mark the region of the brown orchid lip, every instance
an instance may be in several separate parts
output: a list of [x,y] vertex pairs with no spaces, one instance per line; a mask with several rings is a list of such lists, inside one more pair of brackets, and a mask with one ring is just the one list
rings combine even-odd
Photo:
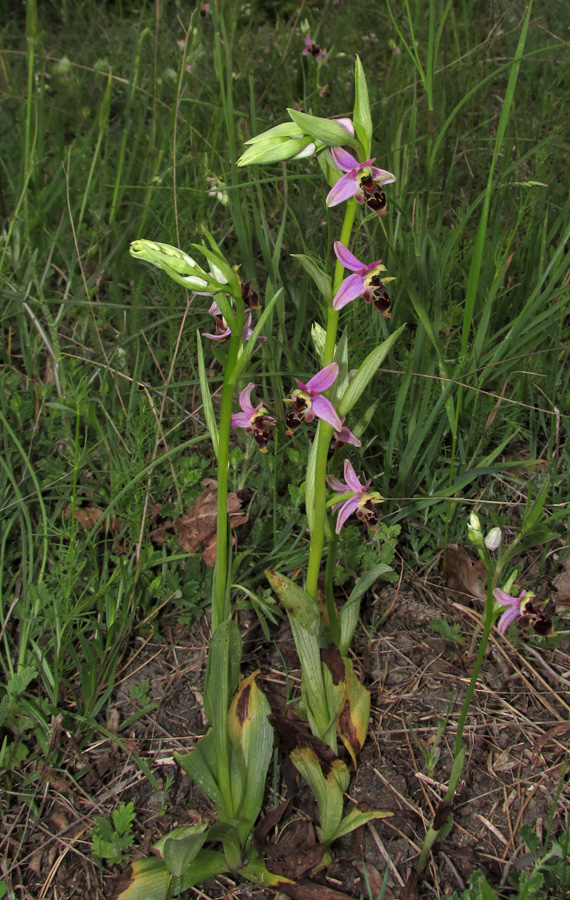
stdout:
[[365,203],[378,217],[382,217],[386,215],[387,200],[385,192],[382,189],[379,181],[374,179],[371,172],[364,170],[358,180],[358,188],[354,198],[360,203]]
[[391,318],[391,313],[392,301],[383,281],[381,280],[380,276],[376,274],[370,278],[369,284],[363,293],[363,297],[367,303],[372,303],[379,314],[386,318]]

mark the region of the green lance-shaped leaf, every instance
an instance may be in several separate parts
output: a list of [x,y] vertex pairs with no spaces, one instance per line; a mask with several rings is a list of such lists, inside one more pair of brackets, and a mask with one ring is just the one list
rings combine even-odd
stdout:
[[184,754],[174,753],[175,759],[182,769],[199,787],[215,806],[221,819],[227,819],[228,817],[223,798],[217,782],[217,758],[214,733],[211,728],[205,735],[200,738],[196,746],[188,753]]
[[216,721],[225,720],[230,700],[237,688],[239,680],[242,647],[239,629],[233,619],[228,619],[221,623],[211,640],[208,657],[204,688],[204,708],[207,718],[215,726]]
[[142,239],[133,241],[130,246],[130,253],[134,258],[139,259],[165,271],[173,280],[191,290],[215,293],[226,288],[224,284],[215,280],[211,274],[205,272],[189,254],[171,245]]
[[298,770],[308,783],[316,799],[319,811],[320,823],[319,833],[323,842],[328,843],[333,839],[342,821],[343,801],[344,792],[348,787],[350,777],[346,765],[338,758],[329,763],[320,760],[314,750],[309,747],[297,747],[290,754],[290,759]]
[[257,686],[255,672],[241,682],[230,707],[228,722],[228,731],[235,755],[240,762],[244,773],[242,777],[244,792],[236,812],[240,823],[239,829],[242,842],[245,840],[260,813],[264,794],[267,770],[272,756],[273,740],[273,731],[268,719],[271,710],[265,695]]
[[362,575],[358,580],[344,605],[339,613],[340,633],[339,649],[342,656],[347,655],[358,621],[361,598],[372,585],[380,578],[394,570],[388,565],[381,563]]
[[315,477],[317,453],[320,430],[325,427],[323,421],[319,420],[316,433],[310,449],[306,472],[305,487],[305,502],[307,522],[309,530],[312,533],[314,529],[315,520],[314,509]]
[[321,368],[324,367],[324,357],[326,345],[326,331],[319,322],[314,321],[311,326],[311,339],[314,347],[316,359],[318,360]]
[[291,138],[297,138],[303,135],[303,131],[293,122],[286,122],[275,126],[245,141],[247,146],[263,143],[267,143],[275,139],[284,140]]
[[335,349],[334,354],[333,361],[337,363],[339,367],[339,373],[331,391],[331,398],[335,407],[338,399],[343,395],[348,385],[349,362],[348,347],[348,336],[346,330],[342,335]]
[[321,740],[336,750],[335,725],[327,707],[320,651],[322,622],[318,607],[309,595],[304,590],[280,573],[266,570],[266,575],[273,589],[281,600],[288,614],[295,644],[300,659],[303,676],[302,686],[310,723]]
[[210,827],[208,823],[198,825],[184,826],[175,829],[160,839],[154,847],[162,856],[170,873],[179,879],[198,854],[207,838]]
[[363,825],[373,820],[391,817],[395,814],[391,811],[374,810],[368,811],[362,811],[355,807],[348,814],[343,817],[336,832],[330,840],[333,841]]
[[257,346],[258,340],[265,323],[278,300],[283,292],[283,288],[280,288],[271,299],[264,308],[254,329],[248,340],[241,345],[238,357],[234,371],[234,377],[237,379],[247,364],[253,352]]
[[370,695],[355,675],[352,662],[348,657],[342,657],[337,647],[332,644],[322,653],[324,677],[329,709],[334,709],[335,713],[337,733],[351,756],[355,769],[357,764],[356,758],[363,746],[367,735],[370,711]]
[[317,262],[307,255],[303,254],[292,254],[293,258],[299,260],[304,269],[313,280],[328,306],[332,301],[332,291],[331,278],[317,263]]
[[214,295],[214,299],[217,304],[220,311],[231,332],[234,334],[237,328],[236,315],[232,306],[232,304],[228,296],[224,292],[219,292]]
[[213,448],[216,458],[218,457],[219,445],[219,435],[210,392],[208,380],[205,367],[203,350],[200,332],[197,330],[197,342],[198,368],[199,378],[204,415],[210,436]]
[[326,146],[336,147],[337,146],[349,145],[353,147],[358,147],[358,141],[340,124],[333,120],[314,116],[289,108],[288,107],[287,111],[293,121],[304,133],[319,141]]
[[353,117],[353,122],[356,134],[364,149],[364,155],[367,160],[370,157],[372,140],[372,123],[368,91],[363,68],[359,58],[357,55],[355,65],[355,101]]
[[367,356],[351,380],[337,408],[337,412],[341,418],[347,415],[359,398],[394,344],[406,326],[403,325]]
[[[164,860],[154,857],[133,861],[121,874],[115,884],[109,900],[164,900],[173,881],[173,875],[169,872]],[[176,887],[184,890],[209,878],[225,873],[228,869],[224,855],[216,851],[202,849],[187,869]]]

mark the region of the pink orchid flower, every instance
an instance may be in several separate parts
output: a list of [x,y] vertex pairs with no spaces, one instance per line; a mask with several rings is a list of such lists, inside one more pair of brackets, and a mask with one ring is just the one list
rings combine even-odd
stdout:
[[303,420],[307,423],[312,422],[315,416],[330,424],[337,432],[342,430],[342,423],[332,404],[323,394],[334,382],[338,375],[338,363],[333,363],[324,368],[310,379],[306,384],[295,378],[299,389],[293,391],[291,400],[292,406],[286,417],[287,432],[290,436],[299,427]]
[[497,587],[493,592],[493,597],[498,603],[507,608],[498,621],[497,628],[500,635],[504,636],[513,622],[518,619],[520,626],[524,628],[531,627],[539,635],[550,635],[554,633],[550,617],[535,607],[532,601],[535,595],[531,592],[522,590],[518,597],[513,597]]
[[250,382],[241,392],[239,396],[239,404],[242,412],[232,415],[230,423],[232,427],[236,427],[243,428],[246,434],[253,433],[253,436],[261,452],[267,452],[267,445],[269,440],[270,434],[268,426],[275,423],[275,418],[266,414],[266,409],[261,402],[254,407],[251,400],[251,395],[256,386]]
[[308,34],[305,39],[305,47],[302,52],[302,55],[311,55],[315,57],[318,63],[326,59],[327,53],[324,49],[320,48],[316,43]]
[[352,272],[341,284],[333,300],[333,309],[337,311],[362,295],[367,303],[372,302],[376,309],[386,318],[390,318],[391,301],[385,286],[386,282],[393,279],[380,279],[380,273],[385,270],[380,259],[370,264],[364,264],[353,255],[340,241],[335,241],[334,246],[334,251],[340,263]]
[[333,477],[328,477],[327,482],[332,489],[339,494],[353,493],[351,497],[334,503],[332,509],[340,508],[335,530],[337,535],[348,518],[355,512],[359,519],[370,525],[376,523],[377,517],[374,505],[382,502],[384,498],[377,492],[368,492],[371,482],[370,480],[364,485],[360,482],[350,461],[346,460],[344,466],[344,473],[345,483]]
[[341,147],[336,147],[331,150],[334,163],[344,173],[332,187],[326,199],[327,206],[332,207],[352,197],[361,205],[365,203],[373,211],[379,216],[385,215],[386,199],[382,187],[396,180],[394,175],[386,170],[370,165],[376,160],[373,158],[361,164],[353,155]]

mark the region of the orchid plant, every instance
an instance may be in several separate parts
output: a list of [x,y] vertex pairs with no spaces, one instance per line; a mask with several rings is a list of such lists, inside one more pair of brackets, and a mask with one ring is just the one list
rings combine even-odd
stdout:
[[[355,62],[355,104],[352,119],[328,120],[289,109],[291,120],[251,139],[238,165],[293,160],[317,153],[329,181],[328,207],[346,205],[338,239],[334,245],[336,264],[332,278],[313,260],[301,254],[295,257],[312,277],[326,302],[326,323],[317,372],[305,382],[299,378],[287,402],[286,433],[291,436],[303,425],[317,424],[305,478],[305,503],[310,538],[308,563],[304,588],[276,570],[265,573],[288,613],[302,668],[301,694],[295,713],[307,722],[313,736],[290,749],[290,758],[315,793],[320,815],[319,834],[325,845],[370,820],[390,814],[380,811],[344,810],[344,795],[350,780],[348,765],[337,754],[340,739],[354,766],[367,735],[371,696],[359,680],[348,652],[358,622],[360,599],[371,576],[383,574],[385,566],[366,574],[339,611],[333,591],[337,535],[351,514],[374,530],[377,524],[377,507],[383,498],[360,480],[350,460],[344,462],[344,483],[329,471],[329,449],[361,445],[345,421],[403,329],[396,331],[370,352],[350,378],[347,337],[338,335],[339,314],[346,305],[361,296],[386,319],[390,317],[389,279],[380,260],[364,265],[349,248],[357,211],[383,217],[388,212],[384,187],[395,180],[391,173],[375,166],[371,156],[372,124],[365,76],[359,59]],[[212,826],[189,826],[176,830],[156,845],[161,858],[131,865],[130,881],[118,900],[161,897],[160,891],[184,888],[211,874],[227,870],[287,893],[286,879],[269,872],[251,844],[251,830],[260,811],[273,738],[268,702],[256,682],[256,672],[240,682],[241,639],[233,614],[231,591],[231,548],[227,509],[229,456],[232,427],[252,437],[260,451],[266,452],[277,422],[260,398],[254,382],[249,380],[239,394],[239,412],[235,410],[235,395],[241,374],[249,378],[253,356],[263,327],[280,293],[275,294],[253,325],[252,310],[260,306],[250,283],[243,285],[211,235],[204,229],[205,243],[192,248],[207,259],[207,270],[186,252],[167,244],[140,239],[131,243],[131,255],[161,269],[182,286],[210,298],[214,329],[197,335],[197,356],[204,413],[217,463],[217,551],[212,590],[212,630],[204,692],[204,709],[211,727],[188,755],[175,754],[178,762],[216,806],[219,822]],[[206,374],[202,336],[223,368],[221,407],[216,417]],[[326,609],[319,602],[319,578],[325,581]],[[223,852],[207,849],[204,844],[221,841]],[[339,510],[334,529],[328,512]],[[327,563],[323,573],[323,553],[328,542]]]
[[[392,302],[386,286],[391,280],[380,260],[365,265],[348,247],[359,208],[383,218],[387,213],[387,198],[383,188],[395,180],[393,173],[376,166],[371,154],[372,126],[366,81],[359,59],[355,60],[355,103],[352,119],[329,120],[288,109],[292,125],[279,126],[251,139],[238,164],[270,163],[283,158],[293,159],[315,152],[329,181],[328,207],[344,206],[344,216],[334,248],[337,261],[332,279],[315,261],[301,254],[295,256],[320,290],[327,310],[320,370],[305,383],[296,377],[297,386],[287,401],[286,434],[292,437],[302,425],[318,420],[305,478],[305,503],[310,537],[309,558],[304,589],[279,572],[266,572],[269,580],[288,613],[302,668],[301,700],[296,710],[305,717],[314,735],[337,754],[337,741],[341,739],[356,765],[356,757],[366,738],[370,705],[369,694],[357,678],[347,652],[358,620],[360,597],[358,585],[346,604],[338,611],[334,594],[336,539],[344,523],[353,513],[371,528],[377,527],[376,507],[383,498],[360,481],[349,459],[344,462],[344,484],[328,471],[330,445],[360,444],[345,420],[401,332],[401,328],[372,351],[349,381],[348,370],[347,338],[338,334],[339,314],[345,306],[361,297],[388,320]],[[313,789],[320,808],[322,839],[329,842],[349,828],[337,815],[349,777],[345,764],[338,758],[335,775],[322,784],[322,771],[306,746],[291,753],[291,759]],[[333,531],[326,514],[329,508],[340,509]],[[319,603],[319,579],[324,578],[326,608]],[[327,544],[327,565],[322,572],[323,556]],[[337,810],[331,821],[330,808]]]
[[495,626],[499,635],[504,638],[512,624],[518,622],[519,627],[533,628],[536,633],[543,636],[554,635],[551,619],[534,601],[534,594],[523,588],[516,597],[509,595],[517,578],[517,569],[512,571],[501,589],[498,585],[508,564],[523,550],[532,546],[545,544],[555,536],[545,528],[541,521],[548,483],[533,502],[529,505],[518,533],[507,547],[504,542],[501,527],[495,526],[484,535],[479,517],[475,512],[470,515],[467,529],[469,540],[476,549],[484,565],[486,573],[486,597],[478,648],[464,700],[460,711],[455,737],[454,758],[446,792],[441,800],[432,823],[427,829],[415,872],[421,876],[428,863],[431,849],[441,834],[449,830],[457,786],[463,770],[466,756],[463,735],[468,713],[477,687],[477,683],[492,631]]

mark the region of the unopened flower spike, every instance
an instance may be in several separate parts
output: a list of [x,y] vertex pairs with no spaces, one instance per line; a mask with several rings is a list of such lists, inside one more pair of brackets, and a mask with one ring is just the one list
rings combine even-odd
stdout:
[[386,270],[380,259],[368,265],[361,262],[339,241],[335,241],[334,246],[334,252],[341,264],[352,272],[341,284],[333,300],[333,309],[338,311],[358,297],[362,296],[367,303],[372,303],[377,311],[385,318],[390,318],[392,305],[390,296],[385,286],[394,277],[382,278],[381,273]]
[[332,404],[323,394],[336,380],[338,373],[338,363],[333,363],[324,368],[305,384],[298,379],[295,379],[299,389],[292,392],[292,398],[286,402],[293,404],[286,416],[287,434],[291,435],[299,428],[303,421],[307,423],[312,422],[315,416],[328,423],[338,432],[342,430],[342,423]]
[[[246,149],[237,162],[238,166],[244,166],[254,164],[267,164],[296,159],[303,159],[313,155],[316,151],[324,146],[323,142],[309,134],[298,124],[292,121],[280,124],[246,141]],[[341,126],[350,138],[354,137],[354,127],[352,122],[348,117],[329,120]]]
[[518,620],[519,626],[525,628],[531,627],[538,635],[546,636],[554,634],[552,623],[550,617],[537,608],[532,602],[535,596],[531,591],[522,590],[518,597],[511,596],[497,587],[493,592],[494,599],[502,606],[506,607],[497,624],[498,631],[502,636],[506,634],[512,622]]
[[200,294],[212,294],[224,289],[227,284],[227,280],[216,265],[211,266],[211,274],[204,271],[193,258],[183,251],[171,245],[147,240],[136,240],[131,243],[129,251],[131,255],[165,271],[176,282]]
[[258,447],[263,453],[267,452],[267,446],[270,436],[269,426],[275,423],[275,418],[266,414],[267,410],[261,403],[254,407],[251,401],[251,395],[255,387],[254,383],[250,383],[240,392],[239,403],[242,412],[232,415],[230,423],[232,427],[243,428],[246,434],[252,433]]
[[378,518],[375,505],[383,502],[383,497],[377,492],[368,492],[371,481],[361,484],[350,461],[346,460],[344,466],[344,473],[345,483],[333,477],[328,476],[327,481],[330,487],[338,494],[352,493],[351,497],[333,503],[332,509],[340,509],[336,524],[337,535],[348,518],[354,513],[370,527],[377,523]]
[[372,158],[361,164],[353,155],[341,147],[336,147],[331,150],[333,160],[336,166],[344,173],[330,190],[326,200],[327,206],[332,207],[353,197],[360,205],[366,204],[369,209],[381,217],[386,214],[386,196],[383,190],[383,186],[396,180],[395,176],[386,170],[371,165],[376,159]]

